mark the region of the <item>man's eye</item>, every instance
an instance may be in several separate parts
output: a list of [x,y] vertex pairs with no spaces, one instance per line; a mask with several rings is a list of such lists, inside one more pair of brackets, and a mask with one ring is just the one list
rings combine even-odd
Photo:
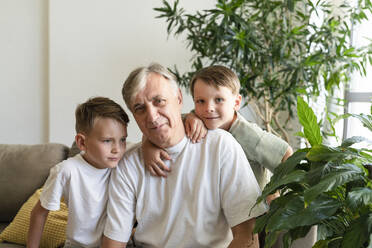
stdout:
[[134,106],[134,111],[135,113],[139,113],[143,112],[144,108],[144,106],[136,106],[135,108]]
[[154,98],[154,101],[155,105],[159,106],[164,105],[166,101],[165,100],[165,99],[156,98],[155,100]]
[[127,142],[126,141],[126,138],[124,137],[119,140],[123,143]]

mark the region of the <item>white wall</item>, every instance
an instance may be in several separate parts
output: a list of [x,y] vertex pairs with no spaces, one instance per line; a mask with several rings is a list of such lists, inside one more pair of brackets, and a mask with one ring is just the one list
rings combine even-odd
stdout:
[[[144,0],[140,1],[118,0],[103,1],[99,0],[0,0],[0,75],[1,88],[0,92],[1,118],[0,143],[28,143],[57,142],[70,145],[74,137],[74,111],[77,104],[92,96],[108,96],[124,106],[121,96],[121,86],[129,72],[136,67],[156,61],[170,68],[176,63],[181,70],[188,68],[191,54],[186,50],[186,45],[182,40],[167,36],[165,19],[154,19],[157,14],[153,9],[162,3],[158,0]],[[209,8],[215,4],[215,0],[183,0],[180,4],[188,10]],[[140,139],[140,133],[131,115],[131,122],[128,130],[129,140],[136,141]],[[193,105],[190,97],[185,97],[185,111],[189,110]]]
[[30,144],[48,142],[48,124],[47,120],[48,110],[47,92],[48,88],[47,81],[48,52],[47,35],[47,0],[0,0],[0,83],[1,87],[0,92],[0,116],[1,122],[0,127],[0,143],[8,143],[13,144],[17,143]]
[[[164,20],[154,18],[157,14],[152,8],[161,6],[159,0],[134,1],[112,0],[108,1],[94,0],[65,0],[63,1],[50,1],[50,23],[49,27],[50,43],[50,140],[67,144],[72,142],[74,135],[74,110],[77,104],[84,101],[89,97],[98,95],[111,97],[124,107],[124,103],[121,96],[121,89],[123,82],[129,73],[135,68],[142,65],[146,65],[153,61],[158,62],[170,68],[175,64],[186,69],[191,55],[181,40],[167,39],[166,24]],[[133,141],[139,141],[141,136],[134,120],[130,114],[131,122],[128,129],[128,140]],[[206,6],[214,1],[187,0],[182,1],[195,8]],[[188,109],[192,107],[191,98],[186,98]]]

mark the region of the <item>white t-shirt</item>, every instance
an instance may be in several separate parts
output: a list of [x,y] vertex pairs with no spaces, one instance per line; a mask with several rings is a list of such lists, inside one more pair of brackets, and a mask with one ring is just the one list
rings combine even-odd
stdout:
[[136,218],[138,222],[135,235],[136,244],[147,247],[227,247],[232,239],[231,227],[264,213],[267,209],[266,205],[260,204],[252,209],[261,191],[241,147],[230,134],[222,130],[208,131],[207,137],[202,142],[194,144],[186,137],[176,146],[166,149],[173,160],[165,162],[173,171],[165,178],[152,176],[145,170],[140,146],[126,154],[112,174],[109,189],[109,201],[107,209],[108,216],[104,233],[108,238],[127,243],[131,233],[133,223]]
[[106,210],[108,195],[108,185],[111,169],[98,169],[92,166],[85,161],[80,154],[73,157],[58,164],[51,169],[49,176],[44,186],[40,197],[41,205],[48,210],[58,210],[60,207],[60,200],[62,196],[68,206],[68,218],[66,234],[68,241],[72,244],[87,247],[99,247],[103,231],[106,218]]

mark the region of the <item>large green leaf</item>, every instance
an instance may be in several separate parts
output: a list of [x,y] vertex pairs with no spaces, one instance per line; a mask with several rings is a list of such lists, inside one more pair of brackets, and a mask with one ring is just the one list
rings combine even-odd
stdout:
[[278,231],[274,232],[270,232],[266,235],[265,240],[265,244],[264,248],[270,248],[274,245],[278,238],[280,234],[280,232]]
[[356,188],[349,192],[347,199],[349,205],[354,209],[359,208],[357,207],[364,205],[364,206],[371,205],[372,207],[372,189],[368,188],[364,187],[366,188],[358,187],[360,188]]
[[285,207],[287,203],[297,197],[293,192],[287,192],[285,195],[278,198],[271,202],[270,208],[268,212],[265,214],[261,216],[256,219],[256,223],[254,228],[254,232],[257,233],[263,231],[263,230],[269,221],[270,222],[272,215],[273,215],[279,210]]
[[[260,198],[257,199],[257,203],[258,203],[263,200],[269,195],[273,193],[277,190],[277,188],[283,185],[284,184],[289,183],[289,180],[292,179],[298,182],[304,177],[301,175],[305,174],[302,172],[295,174],[290,177],[288,177],[295,169],[298,164],[303,160],[306,158],[306,153],[309,149],[305,149],[303,150],[298,150],[284,162],[279,165],[274,171],[274,173],[270,181],[265,187]],[[301,178],[295,178],[299,176],[301,176]]]
[[308,105],[301,97],[297,97],[297,112],[299,119],[300,122],[304,129],[304,133],[307,139],[312,146],[323,143],[322,142],[322,138],[319,126],[318,127],[317,119],[313,111]]
[[290,183],[301,182],[305,179],[306,175],[306,172],[302,170],[295,170],[297,171],[293,171],[287,175],[283,176],[279,182],[279,180],[271,182],[265,186],[265,188],[262,194],[257,200],[257,202],[260,202],[265,199],[270,194],[271,194],[277,190],[280,186],[290,184]]
[[338,209],[342,204],[335,199],[326,196],[322,196],[313,201],[306,209],[304,206],[304,200],[302,196],[298,196],[288,201],[284,207],[280,209],[272,216],[267,225],[266,229],[270,231],[289,230],[293,228],[312,225],[316,224],[320,221],[329,217],[336,213]]
[[326,162],[325,161],[329,162],[330,161],[339,160],[339,161],[349,156],[356,157],[360,156],[359,155],[357,151],[354,151],[350,149],[344,148],[334,147],[330,147],[323,145],[316,145],[310,149],[306,156],[310,161],[318,162],[322,161]]
[[284,162],[280,164],[276,169],[275,167],[273,178],[272,176],[271,181],[281,180],[282,177],[293,171],[300,162],[306,159],[306,155],[309,150],[310,149],[302,149],[298,150],[293,154]]
[[367,141],[368,139],[364,137],[360,136],[354,136],[350,138],[345,139],[345,140],[342,142],[341,147],[348,147],[356,143],[361,143],[359,142]]
[[292,242],[300,238],[302,238],[306,236],[310,230],[312,226],[302,226],[304,227],[299,227],[295,229],[289,230],[283,237],[284,248],[288,248],[291,246]]
[[337,170],[331,172],[323,177],[320,182],[319,182],[314,186],[304,191],[305,200],[306,204],[310,203],[311,201],[324,192],[327,192],[334,189],[339,186],[355,180],[363,180],[364,172],[358,167],[354,165],[350,164],[344,164],[338,166]]
[[330,241],[328,240],[318,240],[314,245],[312,248],[327,248],[330,246],[328,246]]
[[360,115],[356,114],[352,114],[353,117],[357,118],[362,122],[363,126],[367,128],[372,132],[372,117],[371,115],[359,114]]
[[342,248],[357,247],[363,247],[364,242],[369,242],[370,237],[372,230],[372,213],[368,215],[361,216],[352,222],[350,226],[347,230],[344,236],[342,243]]

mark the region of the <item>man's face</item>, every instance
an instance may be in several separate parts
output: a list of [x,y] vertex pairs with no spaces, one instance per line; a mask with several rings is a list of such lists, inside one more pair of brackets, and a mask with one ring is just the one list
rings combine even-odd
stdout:
[[159,74],[153,73],[149,73],[146,86],[134,96],[131,105],[131,110],[136,121],[143,134],[154,144],[162,148],[166,148],[177,144],[185,135],[184,128],[181,117],[182,100],[182,96],[179,90],[175,91],[171,86],[168,80]]

